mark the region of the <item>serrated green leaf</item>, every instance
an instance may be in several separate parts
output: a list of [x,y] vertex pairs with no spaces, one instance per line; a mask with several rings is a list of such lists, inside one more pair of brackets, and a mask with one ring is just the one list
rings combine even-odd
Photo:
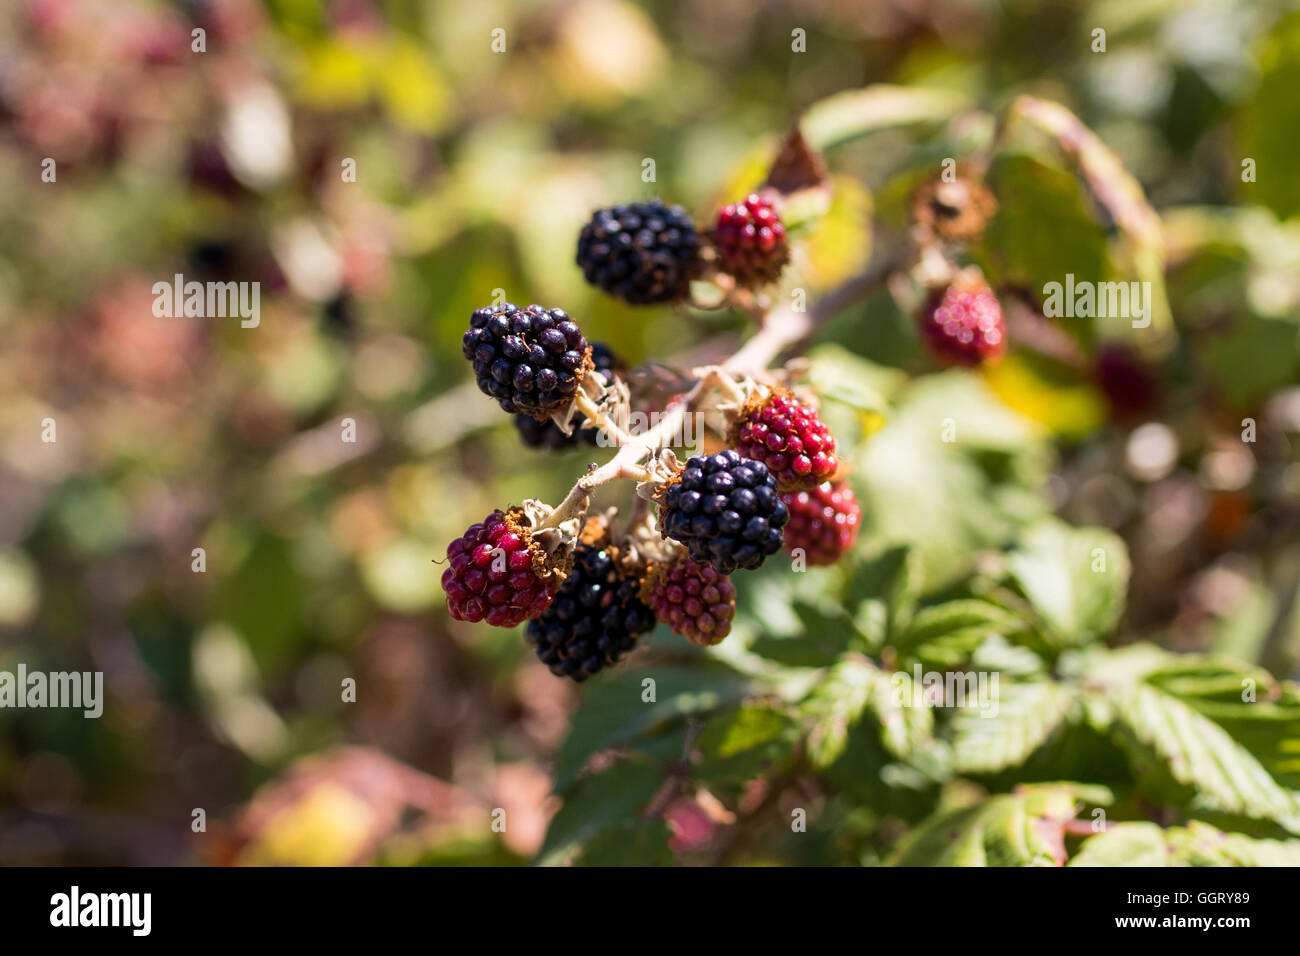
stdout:
[[1168,854],[1162,828],[1156,824],[1144,822],[1126,822],[1109,825],[1105,831],[1086,839],[1068,865],[1081,867],[1168,866]]
[[1255,839],[1241,834],[1227,833],[1200,821],[1192,821],[1188,826],[1163,829],[1152,822],[1127,822],[1109,825],[1104,832],[1085,840],[1069,865],[1114,867],[1129,866],[1300,866],[1300,840]]
[[[595,753],[661,731],[688,715],[711,712],[745,697],[755,686],[753,679],[715,661],[701,661],[692,666],[656,664],[631,665],[589,686],[581,704],[572,717],[570,731],[559,751],[555,769],[557,792],[562,792],[573,784],[586,761]],[[643,702],[643,682],[644,678],[654,678],[657,701]]]
[[1072,688],[1049,681],[1026,684],[1009,683],[1000,686],[995,710],[986,707],[982,701],[978,706],[962,708],[954,719],[954,769],[959,773],[991,774],[1023,764],[1063,723],[1075,698]]
[[808,755],[813,766],[822,769],[828,768],[842,756],[846,747],[850,731],[861,718],[878,681],[879,671],[867,661],[859,659],[847,659],[830,668],[824,680],[816,686],[802,706],[804,712],[814,718],[808,736]]
[[900,670],[891,674],[881,673],[876,676],[876,686],[870,697],[871,710],[879,724],[881,744],[889,754],[903,760],[910,760],[923,745],[933,737],[934,723],[934,710],[924,702],[924,697],[915,686],[914,678]]
[[943,666],[957,666],[969,659],[984,642],[992,638],[1014,636],[1027,630],[1029,625],[1015,613],[991,602],[975,599],[960,599],[922,609],[913,618],[909,627],[895,645],[901,654]]
[[711,717],[695,741],[694,748],[703,756],[693,769],[693,777],[706,783],[741,783],[766,772],[793,752],[798,739],[798,728],[795,720],[783,711],[764,704],[744,704]]
[[1053,826],[1041,817],[1029,813],[1024,795],[1011,794],[996,796],[974,806],[937,815],[904,837],[887,863],[894,866],[1052,866],[1061,863],[1059,820]]
[[645,761],[621,761],[602,773],[583,778],[567,795],[561,808],[551,820],[538,859],[539,865],[554,865],[568,861],[584,846],[607,830],[622,830],[641,825],[640,812],[663,783],[664,777],[660,770]]
[[906,628],[910,621],[923,586],[923,572],[919,554],[904,544],[887,548],[881,552],[857,563],[852,572],[845,601],[854,611],[856,626],[871,648],[879,647]]
[[1300,832],[1300,808],[1294,796],[1277,783],[1255,757],[1222,728],[1188,704],[1156,688],[1142,683],[1111,688],[1106,697],[1113,706],[1117,729],[1139,766],[1141,786],[1160,802],[1189,802],[1194,809],[1275,823],[1292,832]]
[[1022,536],[1019,547],[1008,556],[1008,566],[1013,579],[1050,628],[1049,637],[1057,647],[1078,646],[1101,638],[1112,630],[1123,611],[1125,594],[1131,570],[1127,549],[1122,539],[1107,530],[1098,528],[1073,528],[1055,520],[1047,520],[1035,525]]

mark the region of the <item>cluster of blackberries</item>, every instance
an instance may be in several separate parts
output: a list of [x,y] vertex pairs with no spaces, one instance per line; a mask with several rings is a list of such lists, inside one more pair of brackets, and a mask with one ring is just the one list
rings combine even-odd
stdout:
[[738,568],[751,569],[759,567],[767,557],[781,548],[783,541],[782,530],[790,517],[787,505],[780,498],[776,479],[763,463],[744,458],[733,449],[709,456],[701,455],[689,459],[679,476],[671,481],[662,496],[660,506],[661,527],[664,534],[686,546],[693,560],[709,564],[720,573],[728,574]]
[[[589,283],[632,305],[645,305],[678,301],[687,295],[690,281],[704,271],[703,242],[692,220],[681,208],[653,200],[598,209],[581,231],[575,260]],[[731,275],[741,286],[753,286],[776,281],[789,258],[785,228],[771,199],[752,194],[740,202],[722,207],[708,236],[720,271]]]
[[690,218],[679,206],[667,206],[657,200],[627,204],[597,210],[582,230],[578,241],[576,261],[589,283],[631,304],[641,305],[675,301],[685,295],[690,280],[698,272],[700,239]]
[[[562,429],[550,419],[540,421],[531,415],[521,413],[514,416],[514,424],[523,443],[531,448],[559,450],[575,447],[581,443],[595,447],[597,443],[598,431],[593,428],[574,428],[567,436]],[[621,365],[612,349],[602,343],[591,343],[591,357],[594,370],[601,373],[607,378],[613,378]]]
[[477,309],[471,316],[470,329],[463,335],[462,352],[472,363],[480,390],[497,400],[506,412],[528,414],[541,419],[567,406],[576,393],[588,363],[590,347],[578,325],[561,309],[545,309],[539,305],[530,305],[525,309],[506,303]]
[[571,573],[547,609],[527,625],[526,636],[541,661],[556,675],[582,681],[617,661],[634,647],[638,638],[653,629],[655,622],[654,612],[639,598],[640,580],[620,569],[617,552],[607,546],[583,543],[576,549]]

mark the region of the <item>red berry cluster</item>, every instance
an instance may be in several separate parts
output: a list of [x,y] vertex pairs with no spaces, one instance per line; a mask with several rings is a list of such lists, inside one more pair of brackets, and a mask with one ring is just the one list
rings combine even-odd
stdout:
[[844,482],[826,482],[812,489],[786,493],[783,497],[790,511],[790,520],[786,528],[785,547],[792,555],[801,550],[809,566],[830,565],[836,562],[852,548],[857,539],[861,518],[861,512],[852,489]]
[[719,267],[743,284],[769,283],[778,279],[789,257],[785,228],[772,201],[752,193],[742,201],[725,206],[718,213],[711,237],[718,256]]
[[541,614],[550,604],[560,583],[557,575],[539,575],[536,566],[545,556],[532,545],[530,533],[511,516],[496,510],[483,521],[471,526],[448,546],[447,555],[450,565],[443,573],[441,583],[447,595],[450,612],[453,619],[477,623],[483,621],[495,626],[512,627]]
[[667,624],[672,631],[687,638],[691,643],[702,646],[717,644],[729,634],[735,611],[736,589],[729,576],[718,572],[710,565],[682,558],[665,568],[653,570],[648,577],[643,591],[644,599],[659,620]]
[[788,392],[778,389],[749,404],[742,413],[735,431],[733,444],[742,456],[764,463],[777,479],[781,491],[813,487],[833,477],[839,467],[835,440],[815,409],[797,399]]

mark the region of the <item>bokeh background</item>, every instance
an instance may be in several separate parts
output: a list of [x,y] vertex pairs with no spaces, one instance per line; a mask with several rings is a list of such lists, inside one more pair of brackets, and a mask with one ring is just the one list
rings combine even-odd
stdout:
[[[0,712],[0,863],[526,862],[537,852],[553,811],[551,764],[579,692],[537,663],[518,632],[453,624],[446,613],[434,560],[472,520],[526,496],[556,501],[591,456],[522,451],[507,418],[475,391],[458,348],[469,313],[501,288],[512,301],[563,307],[632,362],[672,358],[704,342],[721,351],[746,328],[738,313],[626,308],[586,287],[571,258],[578,228],[596,206],[657,195],[703,217],[760,177],[779,137],[800,111],[838,92],[885,81],[947,93],[972,109],[968,124],[888,128],[845,144],[831,155],[836,202],[795,263],[813,299],[869,261],[873,212],[898,231],[912,172],[989,133],[987,117],[1022,92],[1066,103],[1119,154],[1163,215],[1177,343],[1152,356],[1085,346],[1071,362],[1014,356],[985,384],[1030,435],[1014,476],[1024,495],[989,502],[963,469],[919,483],[864,477],[865,539],[915,538],[936,566],[995,540],[1016,517],[1039,508],[1121,532],[1135,560],[1122,636],[1155,633],[1174,649],[1221,649],[1293,676],[1300,653],[1300,497],[1297,305],[1300,301],[1300,21],[1285,2],[707,0],[429,3],[370,0],[15,0],[0,11],[0,589],[0,669],[103,670],[107,699],[101,720],[57,710]],[[896,302],[884,292],[831,322],[822,339],[912,377],[933,371]],[[261,282],[261,321],[153,317],[151,285],[173,277]],[[674,823],[681,840],[717,821],[689,812]],[[507,833],[488,827],[492,807],[507,810]],[[1255,445],[1239,439],[1245,416],[1259,423]],[[1242,182],[1241,158],[1257,161],[1257,180]],[[339,441],[344,418],[356,422],[356,443]],[[340,700],[344,679],[356,680],[356,703]],[[805,30],[807,52],[792,52],[792,30]],[[1107,30],[1105,54],[1090,49],[1097,27]],[[57,442],[41,441],[44,419],[55,419]],[[41,180],[44,158],[56,160],[56,182]]]

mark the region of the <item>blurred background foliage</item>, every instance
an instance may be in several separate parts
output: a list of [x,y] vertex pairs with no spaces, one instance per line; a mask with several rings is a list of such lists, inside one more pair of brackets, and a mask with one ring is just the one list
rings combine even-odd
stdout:
[[[10,863],[354,863],[586,861],[934,862],[925,827],[901,834],[930,809],[957,814],[974,835],[942,862],[1002,859],[1005,832],[1079,804],[1143,807],[1180,784],[1204,795],[1217,815],[1161,831],[1142,821],[1088,850],[1090,860],[1267,856],[1205,836],[1233,813],[1295,833],[1286,793],[1235,794],[1193,778],[1127,792],[1122,754],[1163,744],[1135,729],[1122,747],[1096,728],[1121,725],[1131,697],[1089,698],[1110,668],[1141,676],[1135,713],[1175,678],[1148,657],[1071,661],[1067,649],[1096,640],[1211,653],[1294,678],[1300,653],[1300,329],[1299,14],[1285,2],[1138,2],[727,0],[423,3],[376,0],[18,0],[0,18],[0,383],[0,669],[103,670],[108,701],[97,722],[68,711],[0,711],[0,860]],[[625,307],[586,288],[571,258],[577,231],[595,206],[657,195],[703,218],[761,179],[781,134],[801,112],[805,134],[830,157],[835,198],[801,239],[787,283],[818,299],[906,230],[909,193],[944,158],[996,147],[989,175],[1002,209],[971,255],[1003,290],[1014,350],[991,373],[936,372],[912,333],[906,291],[892,286],[831,320],[808,369],[850,458],[866,521],[858,552],[845,568],[794,575],[775,567],[742,581],[737,633],[707,654],[656,634],[634,662],[577,693],[534,660],[519,633],[450,622],[431,562],[473,519],[526,496],[556,501],[589,457],[523,451],[506,418],[474,390],[458,348],[469,312],[494,296],[563,307],[632,362],[726,352],[746,328],[738,313]],[[895,665],[960,666],[981,652],[1025,679],[1041,721],[1020,734],[1024,753],[988,755],[957,725],[959,762],[934,750],[928,708],[878,715],[883,738],[824,736],[885,700],[836,634]],[[1159,293],[1154,327],[1039,317],[1037,291],[1066,274],[1151,280]],[[261,282],[261,322],[153,316],[151,285],[173,277]],[[1239,712],[1215,713],[1214,674],[1202,669],[1173,705],[1210,713],[1288,789],[1297,783],[1294,690],[1271,684],[1286,746],[1268,756]],[[1070,747],[1095,757],[1097,788],[1007,790],[995,772],[1028,757],[1070,711]],[[803,839],[758,827],[789,793],[765,784],[810,755],[827,789],[802,796],[819,821]],[[1120,158],[1137,182],[1089,166],[1098,154],[1010,107],[1023,94],[1065,104]],[[1047,520],[1054,513],[1106,543],[1118,574],[1072,589],[1041,569],[1090,544]],[[654,709],[636,703],[644,668],[667,690]],[[664,768],[696,756],[689,780],[663,794]],[[833,718],[802,747],[801,721],[821,708]],[[959,441],[937,442],[937,422],[960,413]],[[1085,779],[1058,765],[1028,780]],[[608,754],[635,738],[638,745],[608,772]],[[356,421],[357,443],[338,440],[344,418]],[[344,679],[356,679],[356,703],[339,700]],[[1141,190],[1160,217],[1142,220]],[[1054,859],[1052,845],[1016,851]]]

